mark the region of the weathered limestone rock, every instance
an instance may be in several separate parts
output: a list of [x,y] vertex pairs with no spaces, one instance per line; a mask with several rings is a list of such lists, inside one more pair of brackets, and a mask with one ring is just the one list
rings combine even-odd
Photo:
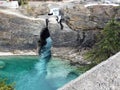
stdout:
[[[71,7],[63,7],[62,10],[64,10],[65,20],[64,24],[63,22],[64,29],[62,30],[60,29],[60,25],[57,23],[49,23],[49,27],[52,39],[53,39],[53,47],[73,47],[81,50],[82,48],[86,48],[85,49],[93,46],[95,42],[96,38],[96,36],[101,29],[103,29],[104,26],[108,21],[110,19],[113,17],[118,18],[120,18],[120,10],[118,7],[108,6],[91,6],[87,8],[86,9],[83,5],[77,4],[72,4]],[[45,26],[45,19],[46,17],[39,20],[31,20],[19,17],[12,15],[8,15],[4,13],[1,12],[0,15],[0,50],[2,51],[17,50],[15,49],[22,50],[35,50],[37,46],[37,42],[39,37],[40,30]],[[69,54],[61,55],[61,53],[57,53],[57,56],[61,56],[65,58],[67,57],[66,56],[66,55],[70,55],[67,58],[70,59],[71,59],[76,62],[83,62],[82,57],[77,57],[78,53],[74,54],[73,53]],[[46,14],[48,9],[44,8],[46,7],[43,7],[49,4],[40,4],[42,8],[36,8],[35,11],[37,13],[35,17],[36,17],[42,14]],[[35,7],[39,7],[39,4],[38,6]],[[77,58],[82,58],[80,59]],[[67,26],[66,24],[67,22]]]
[[[41,20],[31,20],[18,17],[13,15],[9,15],[2,13],[0,15],[0,22],[1,20],[0,25],[0,50],[4,50],[2,51],[9,49],[7,50],[21,49],[19,50],[28,49],[36,49],[37,45],[37,42],[39,37],[40,31],[45,25],[45,21]],[[59,47],[60,46],[65,46],[69,47],[72,46],[76,46],[77,44],[77,32],[72,30],[64,23],[64,29],[62,30],[60,29],[60,25],[57,23],[49,23],[49,27],[51,35],[52,38],[54,43],[53,42],[53,46]]]
[[104,27],[109,20],[116,17],[116,18],[120,17],[120,16],[116,16],[118,12],[119,8],[120,7],[108,6],[104,6],[100,5],[102,6],[97,5],[97,6],[88,7],[88,9],[89,9],[91,13],[90,18],[90,20],[96,23],[97,23],[97,27],[95,28],[102,28],[100,29],[104,28]]
[[5,50],[5,48],[10,50],[13,49],[32,49],[36,47],[37,38],[36,35],[39,35],[40,30],[44,23],[43,23],[39,21],[34,21],[21,18],[11,15],[6,15],[8,14],[1,13],[0,16],[0,30],[1,34],[0,43],[1,41],[0,45],[1,49],[0,47],[1,50]]
[[[9,15],[2,13],[1,12],[0,17],[0,51],[13,52],[14,54],[19,53],[19,54],[24,51],[27,50],[29,53],[29,50],[33,50],[32,51],[36,50],[37,46],[37,42],[39,38],[40,31],[45,25],[45,21],[41,20],[31,20],[18,17],[13,15]],[[84,40],[87,41],[89,36],[89,32],[85,33],[85,37],[82,36],[84,36],[82,32],[77,32],[73,30],[72,30],[64,23],[63,22],[64,28],[63,30],[60,29],[60,25],[58,23],[54,23],[50,22],[49,24],[49,28],[51,36],[53,40],[53,48],[52,50],[53,56],[56,56],[61,58],[70,60],[72,63],[74,60],[74,64],[84,64],[86,63],[81,56],[82,55],[78,55],[78,52],[74,52],[76,51],[75,47],[81,44]],[[85,41],[84,44],[81,46],[85,47]],[[91,32],[90,34],[94,33],[90,31]],[[79,58],[80,57],[82,58]]]
[[61,57],[59,58],[69,60],[71,65],[73,65],[77,66],[77,64],[79,68],[79,65],[85,65],[91,63],[89,62],[84,60],[83,55],[85,52],[85,50],[80,52],[77,52],[79,51],[75,48],[71,47],[59,47],[55,48],[56,47],[52,48],[52,55],[55,57]]
[[[48,4],[38,2],[39,4],[36,3],[36,4],[29,3],[27,6],[21,6],[23,7],[19,8],[19,11],[22,11],[20,12],[24,14],[24,15],[36,17],[40,15],[43,15],[48,14],[49,11]],[[33,1],[33,3],[34,3],[34,2]],[[32,4],[32,5],[31,6],[31,4]]]
[[67,17],[67,20],[66,21],[69,26],[74,30],[86,29],[87,28],[93,27],[94,23],[91,22],[90,24],[92,25],[89,25],[89,24],[88,20],[89,22],[90,11],[82,5],[76,5],[76,6],[69,8],[65,8],[64,13],[65,11],[65,17]]
[[78,43],[77,38],[77,32],[70,29],[67,25],[63,23],[64,29],[62,30],[60,29],[60,25],[58,24],[54,24],[50,23],[49,26],[50,31],[52,39],[53,39],[53,43],[55,47],[56,46],[59,47],[57,46],[69,47],[73,47],[77,46],[77,41]]
[[119,7],[109,6],[105,6],[101,5],[91,6],[87,7],[87,8],[79,4],[80,5],[76,5],[71,8],[65,8],[64,12],[65,10],[66,20],[66,21],[69,27],[70,27],[74,30],[90,30],[103,29],[106,23],[111,19],[115,17],[115,18],[119,18],[120,16],[119,12],[120,8]]
[[77,78],[64,86],[61,88],[57,90],[119,90],[120,88],[120,52],[115,55],[111,57],[107,60],[96,66],[82,75]]

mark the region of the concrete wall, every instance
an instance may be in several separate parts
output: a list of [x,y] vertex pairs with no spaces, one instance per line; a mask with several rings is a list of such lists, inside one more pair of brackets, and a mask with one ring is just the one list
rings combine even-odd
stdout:
[[85,73],[76,79],[67,84],[63,87],[57,90],[120,90],[120,52],[117,53],[117,54],[111,57],[107,60],[101,63]]

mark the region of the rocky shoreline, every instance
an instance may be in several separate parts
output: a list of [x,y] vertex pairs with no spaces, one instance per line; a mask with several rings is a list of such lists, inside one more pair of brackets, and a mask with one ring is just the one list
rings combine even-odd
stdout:
[[0,52],[0,56],[17,56],[22,55],[20,56],[25,55],[37,55],[37,53],[33,51],[29,50],[25,51],[27,50],[24,51],[16,50],[13,52]]
[[[86,7],[84,7],[84,5],[74,3],[69,7],[63,7],[62,10],[64,10],[65,20],[63,23],[65,29],[61,30],[59,25],[56,21],[55,23],[50,22],[49,24],[49,28],[51,36],[53,40],[53,45],[52,52],[54,57],[59,57],[65,59],[70,60],[72,65],[81,64],[89,64],[89,62],[88,62],[83,59],[83,55],[87,50],[87,49],[92,47],[96,41],[96,37],[101,31],[109,20],[113,18],[120,18],[120,9],[119,7],[109,6],[98,5]],[[35,8],[36,11],[39,18],[34,17],[34,19],[31,15],[31,17],[20,15],[22,14],[19,10],[19,8],[17,11],[11,10],[7,13],[7,9],[0,10],[0,51],[5,53],[1,53],[1,55],[36,55],[37,42],[39,38],[39,33],[41,29],[45,26],[45,18],[40,18],[41,14],[46,14],[47,10],[48,9],[42,8]],[[48,5],[49,4],[44,4],[39,7],[44,7],[44,5]],[[6,53],[8,52],[10,52],[11,53]],[[41,12],[44,11],[46,11],[45,12]]]
[[77,66],[81,65],[85,65],[90,64],[90,62],[83,59],[85,58],[83,57],[84,53],[88,50],[81,50],[81,53],[80,50],[79,52],[77,48],[67,47],[60,47],[58,48],[53,48],[52,50],[52,54],[54,57],[58,57],[62,59],[69,60],[71,65],[77,65],[75,66],[79,65]]
[[[82,52],[78,52],[76,48],[66,47],[60,47],[58,48],[52,48],[52,57],[56,57],[62,59],[60,60],[64,59],[62,60],[66,59],[64,60],[69,60],[72,66],[73,65],[82,65],[89,64],[89,62],[84,60],[83,57],[83,55],[85,51],[84,49]],[[35,50],[13,50],[15,51],[7,52],[0,52],[0,56],[14,56],[19,55],[17,56],[22,55],[20,56],[25,55],[31,55],[29,56],[34,55],[38,55],[37,51]]]

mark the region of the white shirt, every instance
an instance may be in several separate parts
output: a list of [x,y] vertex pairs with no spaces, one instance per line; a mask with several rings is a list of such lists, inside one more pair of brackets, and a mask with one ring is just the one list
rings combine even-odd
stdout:
[[60,13],[59,12],[60,9],[58,8],[52,8],[51,10],[50,8],[50,13],[53,13],[54,16],[59,16]]

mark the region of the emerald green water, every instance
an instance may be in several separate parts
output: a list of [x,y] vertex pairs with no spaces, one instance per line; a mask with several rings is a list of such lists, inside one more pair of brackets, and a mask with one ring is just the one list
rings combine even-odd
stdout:
[[61,60],[57,58],[52,58],[48,64],[47,69],[47,75],[44,80],[43,78],[42,80],[42,76],[40,76],[36,75],[36,72],[34,68],[35,68],[35,64],[38,63],[38,56],[2,56],[1,58],[0,56],[0,61],[3,61],[5,63],[5,67],[1,68],[0,69],[0,78],[7,78],[9,83],[11,82],[15,82],[15,89],[18,90],[56,90],[60,87],[61,87],[68,82],[76,78],[78,75],[77,76],[74,72],[76,69],[76,67],[72,66],[70,66],[69,62],[66,60]]

